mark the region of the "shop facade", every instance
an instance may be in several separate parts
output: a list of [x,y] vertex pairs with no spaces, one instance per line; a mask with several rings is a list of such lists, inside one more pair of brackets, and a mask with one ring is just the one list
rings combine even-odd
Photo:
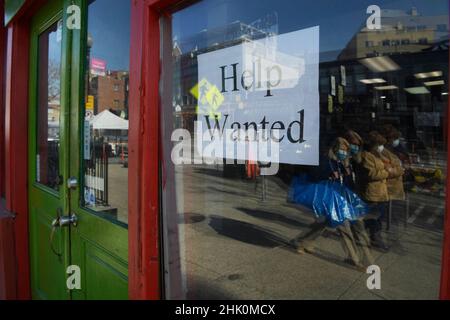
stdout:
[[[351,1],[338,5],[331,1],[249,1],[81,0],[6,0],[2,2],[2,26],[0,30],[0,199],[0,297],[4,299],[341,299],[448,299],[450,295],[450,222],[448,218],[448,69],[449,1]],[[336,185],[350,177],[359,186],[350,192],[364,203],[357,217],[334,217],[332,223],[306,205],[303,191],[335,175]],[[257,136],[270,143],[270,158],[251,155],[261,148]],[[332,161],[348,164],[344,171],[329,169]],[[370,287],[368,268],[381,277]],[[379,153],[381,162],[369,169],[370,158]],[[343,149],[349,152],[342,160],[330,155]],[[349,158],[356,134],[360,149]],[[396,178],[395,190],[387,186]],[[373,151],[383,144],[385,151]]]

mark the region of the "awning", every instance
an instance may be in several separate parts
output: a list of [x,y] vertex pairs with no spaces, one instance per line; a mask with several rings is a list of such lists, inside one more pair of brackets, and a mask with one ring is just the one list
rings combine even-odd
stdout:
[[90,122],[94,129],[101,130],[128,130],[129,126],[128,122],[129,121],[117,116],[108,110],[104,110],[104,111],[94,117]]

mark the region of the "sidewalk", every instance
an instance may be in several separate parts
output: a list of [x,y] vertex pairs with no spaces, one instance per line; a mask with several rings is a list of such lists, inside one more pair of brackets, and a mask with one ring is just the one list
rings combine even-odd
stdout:
[[[187,286],[190,290],[188,298],[205,299],[437,299],[439,295],[443,213],[443,206],[439,203],[429,210],[416,195],[411,195],[411,212],[416,214],[414,221],[405,228],[403,208],[394,207],[392,228],[385,235],[392,247],[388,253],[374,252],[376,262],[381,268],[381,290],[368,290],[366,286],[367,274],[358,271],[343,262],[344,256],[339,237],[334,231],[328,231],[319,239],[316,254],[299,255],[289,243],[299,234],[306,232],[313,219],[311,214],[292,207],[286,203],[287,187],[276,177],[267,178],[267,200],[262,202],[261,185],[250,181],[223,178],[221,166],[177,166],[177,183],[181,183],[184,177],[184,223],[180,223],[180,234],[184,234],[184,241],[187,278]],[[426,205],[440,201],[435,198]]]

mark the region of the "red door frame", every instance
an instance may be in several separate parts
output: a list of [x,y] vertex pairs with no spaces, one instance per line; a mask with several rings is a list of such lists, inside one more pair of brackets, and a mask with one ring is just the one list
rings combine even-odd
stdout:
[[15,257],[9,257],[15,260],[16,266],[16,273],[8,276],[16,277],[16,299],[25,300],[31,298],[28,223],[28,138],[28,85],[29,63],[30,23],[33,14],[46,0],[27,0],[7,27],[6,52],[6,61],[5,66],[6,70],[4,100],[5,111],[4,115],[5,125],[4,143],[5,157],[4,161],[5,171],[4,181],[6,210],[15,214],[14,225],[14,241]]
[[149,2],[145,0],[132,1],[131,18],[130,85],[130,100],[129,105],[137,108],[129,116],[130,125],[129,138],[129,179],[134,182],[129,184],[129,197],[133,196],[136,201],[129,201],[129,293],[130,299],[161,299],[159,228],[159,87],[158,81],[160,73],[159,50],[153,50],[159,47],[159,15],[154,11],[150,9]]
[[6,209],[16,215],[14,226],[15,244],[15,256],[17,272],[17,299],[27,299],[31,298],[30,289],[30,281],[28,247],[28,223],[27,166],[27,131],[28,123],[27,119],[28,99],[28,60],[29,26],[26,19],[22,19],[9,24],[8,29],[6,64],[5,114],[5,187]]
[[[442,261],[442,269],[440,299],[450,300],[450,194],[449,196],[450,188],[450,174],[448,170],[448,167],[450,163],[450,110],[450,96],[448,96],[448,103],[446,113],[446,117],[445,122],[447,126],[447,166],[446,201],[446,205],[444,227],[444,239]],[[449,55],[449,66],[450,64],[450,53]],[[450,73],[448,76],[450,82]]]
[[[6,35],[7,35],[6,29],[4,26],[4,16],[5,15],[1,14],[0,19],[0,197],[1,199],[4,191],[4,134],[4,126],[5,122],[4,115],[4,108],[5,76],[6,40],[7,39]],[[4,11],[4,2],[0,0],[0,12],[3,13]]]

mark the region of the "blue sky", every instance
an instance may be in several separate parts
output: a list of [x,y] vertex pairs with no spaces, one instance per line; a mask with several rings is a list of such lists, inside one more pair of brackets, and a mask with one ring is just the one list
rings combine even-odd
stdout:
[[92,37],[94,42],[91,53],[91,57],[106,60],[108,70],[129,70],[130,30],[130,21],[131,9],[130,0],[95,0],[89,7],[88,26],[88,30]]
[[[421,14],[430,16],[448,14],[448,0],[302,0],[204,0],[173,14],[173,34],[179,39],[184,39],[203,30],[223,26],[238,20],[245,23],[250,23],[273,12],[278,13],[278,26],[280,34],[320,25],[320,52],[339,50],[343,48],[364,22],[367,17],[366,10],[369,5],[376,4],[385,9],[409,10],[416,6]],[[94,41],[91,56],[106,61],[108,70],[129,70],[130,24],[130,0],[95,0],[89,7],[88,29]]]
[[342,49],[365,21],[368,16],[366,12],[368,6],[375,4],[384,9],[392,9],[409,11],[412,7],[416,7],[422,15],[448,15],[448,0],[339,0],[245,0],[205,0],[174,14],[174,34],[179,40],[199,32],[203,29],[209,29],[227,24],[238,20],[245,23],[250,23],[267,14],[275,11],[278,15],[280,34],[313,26],[320,25],[320,40],[321,52]]

